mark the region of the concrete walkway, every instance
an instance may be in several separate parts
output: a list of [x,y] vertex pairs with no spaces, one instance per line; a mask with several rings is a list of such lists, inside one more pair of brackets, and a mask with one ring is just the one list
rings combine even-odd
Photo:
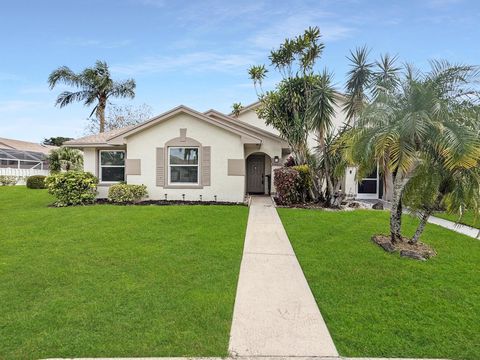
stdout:
[[451,221],[440,218],[433,216],[431,216],[428,221],[428,222],[448,229],[474,238],[478,238],[479,232],[479,230],[475,228],[468,226],[460,224],[457,224]]
[[244,248],[235,303],[229,346],[229,351],[232,356],[254,356],[309,357],[337,357],[338,353],[319,310],[272,201],[269,197],[253,197],[250,208]]
[[[450,230],[473,238],[480,239],[479,234],[479,229],[464,225],[460,224],[444,219],[433,216],[429,216],[428,223],[434,224],[445,228]],[[371,206],[375,203],[379,202],[383,203],[385,209],[391,210],[391,203],[383,200],[367,200],[361,199],[356,201],[367,204]],[[404,209],[403,214],[410,214],[408,210]]]

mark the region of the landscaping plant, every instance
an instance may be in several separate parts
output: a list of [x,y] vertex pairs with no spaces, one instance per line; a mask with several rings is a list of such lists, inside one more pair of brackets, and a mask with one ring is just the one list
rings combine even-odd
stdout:
[[291,167],[283,167],[274,170],[274,185],[276,189],[276,197],[279,204],[286,205],[290,205],[298,202],[301,198],[301,194],[300,190],[301,188],[302,180],[300,172]]
[[45,189],[46,187],[45,182],[46,176],[42,175],[35,175],[27,177],[26,182],[26,187],[32,189]]
[[117,203],[134,203],[139,201],[148,196],[147,187],[144,185],[122,184],[116,184],[109,187],[108,198],[110,202]]
[[0,186],[9,186],[16,185],[16,184],[18,181],[18,177],[14,176],[2,175],[0,175]]
[[74,205],[84,205],[93,203],[96,197],[96,191],[98,180],[94,175],[88,172],[74,171],[67,171],[69,172],[54,173],[45,179],[45,183],[49,193],[53,195],[56,199],[54,203],[55,206],[60,207]]
[[[353,128],[345,133],[346,148],[345,155],[352,164],[358,165],[358,178],[371,172],[378,165],[379,171],[385,178],[390,177],[393,184],[393,194],[390,221],[390,240],[393,244],[403,241],[401,217],[408,182],[417,177],[421,186],[410,186],[408,199],[417,199],[412,203],[421,211],[424,224],[436,203],[443,203],[443,197],[449,194],[445,199],[464,198],[476,187],[475,170],[480,160],[480,146],[477,127],[477,110],[478,94],[473,85],[478,78],[478,68],[467,65],[453,65],[444,61],[431,61],[431,71],[423,73],[406,64],[403,74],[396,65],[396,58],[385,56],[375,63],[368,62],[368,50],[361,48],[351,55],[352,68],[347,83],[347,104],[345,109],[350,117],[355,117]],[[463,211],[461,201],[450,207],[450,211]],[[421,232],[418,233],[412,242],[417,242]],[[430,195],[428,200],[424,195],[427,191]]]
[[60,148],[51,150],[48,155],[47,159],[49,163],[50,170],[53,172],[59,172],[63,170],[67,171],[74,170],[80,171],[83,167],[83,154],[79,150],[65,147]]
[[337,95],[334,90],[332,83],[332,75],[326,70],[320,73],[316,73],[315,66],[323,51],[324,45],[320,40],[320,30],[316,27],[307,30],[301,35],[291,39],[286,39],[279,47],[271,52],[269,57],[272,67],[279,72],[282,78],[272,91],[263,91],[262,85],[268,71],[264,65],[252,66],[249,70],[249,75],[253,82],[261,105],[257,110],[258,117],[278,130],[281,136],[289,143],[296,165],[309,164],[313,179],[311,194],[325,200],[327,205],[331,205],[334,193],[334,187],[332,179],[335,173],[332,165],[327,160],[319,163],[322,168],[318,172],[318,167],[314,165],[316,161],[310,152],[307,140],[310,134],[314,133],[317,141],[320,154],[324,154],[327,150],[325,144],[325,139],[333,130],[333,121]]
[[107,63],[103,61],[97,61],[93,67],[86,68],[82,72],[78,73],[73,72],[69,67],[63,66],[53,71],[48,78],[49,85],[52,90],[59,83],[78,88],[78,91],[65,91],[60,94],[56,101],[56,105],[63,107],[75,102],[79,102],[83,101],[85,106],[95,105],[90,115],[90,118],[95,112],[98,123],[100,133],[105,132],[105,109],[110,98],[134,98],[136,85],[133,79],[117,82],[111,78],[109,69]]

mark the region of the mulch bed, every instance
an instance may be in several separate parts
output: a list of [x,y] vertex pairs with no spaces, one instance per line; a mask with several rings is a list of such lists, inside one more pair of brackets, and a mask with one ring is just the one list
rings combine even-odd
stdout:
[[379,234],[372,236],[372,241],[380,247],[387,252],[392,253],[398,252],[402,257],[406,257],[411,258],[417,260],[425,261],[433,256],[437,255],[436,251],[428,245],[421,242],[418,242],[415,244],[410,243],[410,239],[405,237],[402,238],[402,240],[395,243],[391,243],[391,237],[386,235]]
[[178,205],[217,205],[240,206],[246,206],[246,204],[242,202],[235,202],[213,201],[198,201],[184,200],[186,201],[180,200],[148,200],[132,203],[113,203],[106,199],[96,199],[94,204],[107,204],[123,206],[132,205],[138,205],[142,206],[151,205],[161,206]]

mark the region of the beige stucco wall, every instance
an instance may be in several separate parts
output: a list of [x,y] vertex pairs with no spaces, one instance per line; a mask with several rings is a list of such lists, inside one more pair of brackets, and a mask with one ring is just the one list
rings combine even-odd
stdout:
[[344,192],[348,198],[352,198],[356,197],[358,188],[357,185],[356,175],[357,169],[356,167],[347,167],[346,172],[345,179],[345,183],[344,181],[345,187]]
[[[185,200],[198,200],[201,194],[204,201],[213,201],[216,194],[218,201],[225,201],[240,202],[244,200],[244,176],[228,176],[228,159],[239,159],[244,158],[244,148],[240,136],[225,130],[189,115],[182,113],[168,120],[127,138],[127,159],[141,159],[141,175],[127,175],[127,183],[134,184],[146,184],[150,199],[164,199],[166,193],[169,200],[182,200],[182,194],[185,194]],[[186,136],[199,141],[203,146],[211,146],[211,186],[205,186],[201,189],[177,189],[165,188],[156,186],[156,147],[163,147],[168,140],[179,137],[181,128],[187,128]]]
[[83,150],[84,162],[84,171],[89,172],[90,172],[95,175],[96,175],[96,157],[95,159],[96,153],[96,148],[85,148],[81,150]]
[[279,133],[273,126],[265,124],[264,120],[259,119],[254,109],[252,109],[244,112],[238,116],[238,120],[245,122],[248,124],[255,126],[259,128],[270,132],[276,135],[279,135]]

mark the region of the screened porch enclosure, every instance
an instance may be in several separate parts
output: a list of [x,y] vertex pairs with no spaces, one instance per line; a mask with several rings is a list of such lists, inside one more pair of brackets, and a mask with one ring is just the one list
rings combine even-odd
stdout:
[[0,149],[0,168],[25,169],[44,170],[48,170],[48,163],[45,154],[38,152],[25,151],[14,149]]

